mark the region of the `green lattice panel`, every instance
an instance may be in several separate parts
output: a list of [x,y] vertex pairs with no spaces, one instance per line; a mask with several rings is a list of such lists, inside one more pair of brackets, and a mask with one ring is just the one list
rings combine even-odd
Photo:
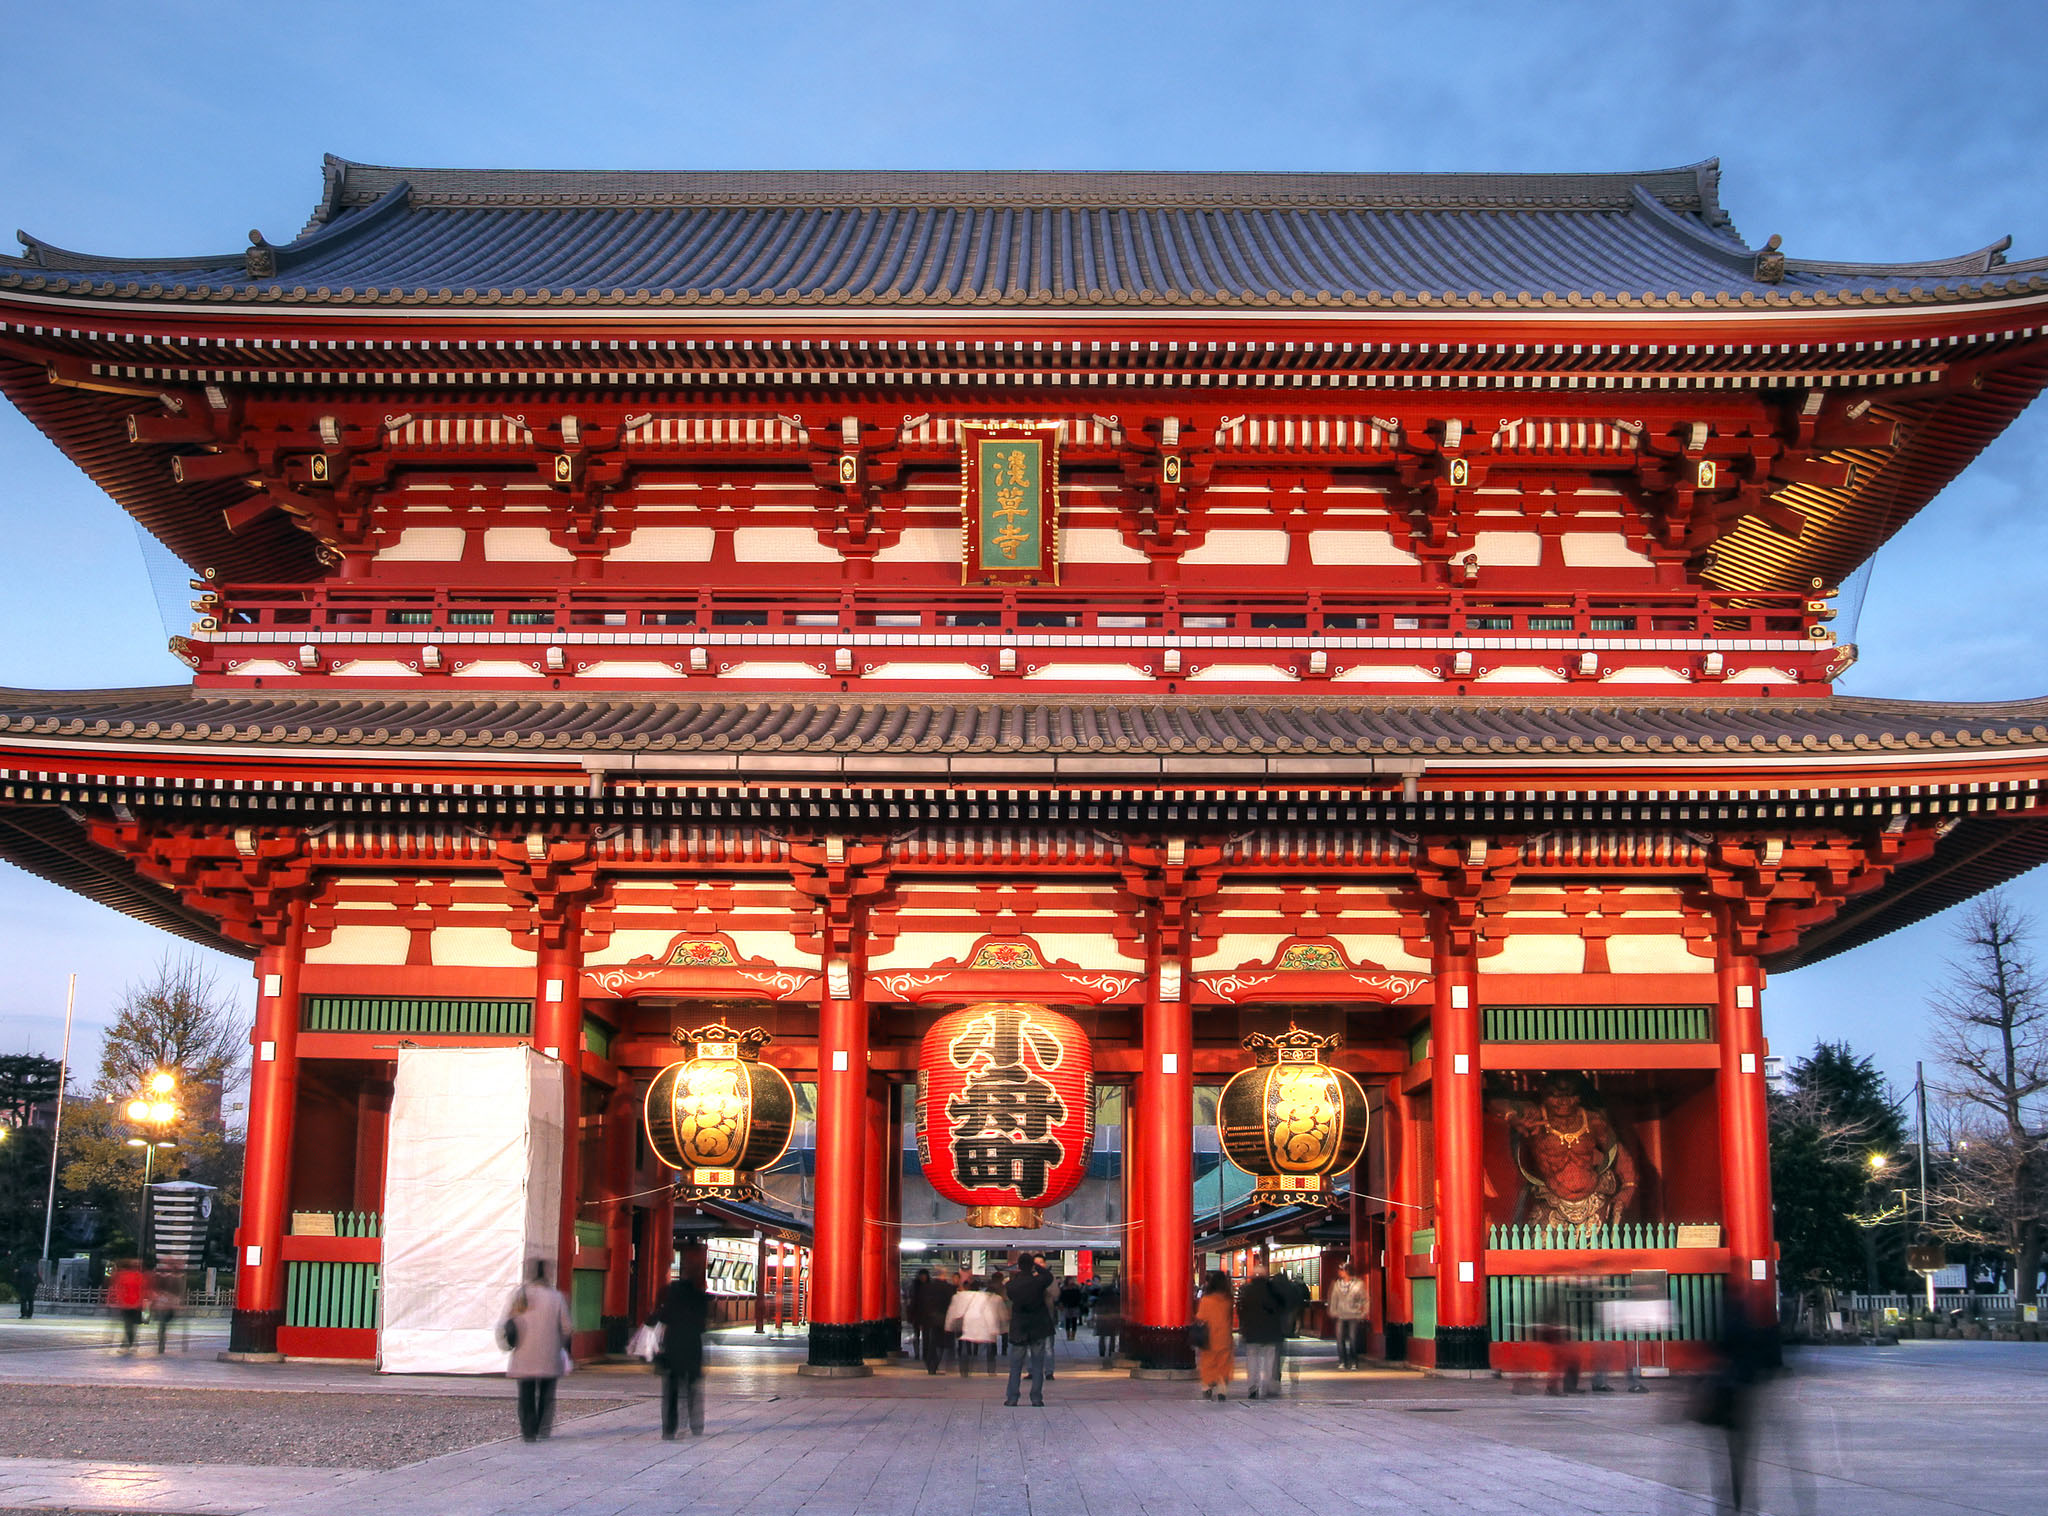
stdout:
[[1482,1011],[1482,1036],[1485,1041],[1501,1043],[1638,1043],[1711,1042],[1714,1035],[1711,1007],[1694,1006],[1551,1006],[1535,1007],[1489,1006]]
[[285,1325],[299,1327],[376,1329],[378,1321],[379,1264],[356,1262],[290,1261],[286,1267]]
[[309,996],[303,1001],[302,1030],[320,1032],[419,1033],[444,1035],[530,1036],[532,1023],[531,1000],[413,997]]
[[1489,1323],[1493,1342],[1532,1342],[1545,1322],[1560,1324],[1579,1341],[1663,1340],[1668,1341],[1715,1341],[1720,1337],[1724,1278],[1721,1274],[1668,1274],[1666,1291],[1673,1305],[1672,1326],[1658,1333],[1612,1332],[1601,1323],[1600,1301],[1627,1297],[1629,1275],[1605,1276],[1589,1287],[1585,1280],[1553,1276],[1497,1275],[1488,1277]]

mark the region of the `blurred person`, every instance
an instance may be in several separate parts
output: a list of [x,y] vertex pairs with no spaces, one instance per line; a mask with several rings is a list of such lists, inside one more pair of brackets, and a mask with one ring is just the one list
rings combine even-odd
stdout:
[[[1717,1498],[1737,1512],[1750,1508],[1755,1492],[1755,1445],[1765,1386],[1781,1365],[1781,1350],[1775,1327],[1752,1318],[1738,1293],[1730,1292],[1724,1300],[1722,1331],[1713,1368],[1696,1391],[1693,1419],[1724,1434],[1726,1454],[1725,1473],[1716,1472]],[[1810,1507],[1812,1492],[1807,1490],[1802,1504]]]
[[1119,1354],[1122,1325],[1121,1290],[1113,1281],[1099,1289],[1093,1304],[1092,1316],[1098,1344],[1098,1358],[1105,1362],[1113,1362]]
[[1196,1313],[1198,1344],[1198,1372],[1203,1388],[1203,1398],[1221,1403],[1227,1399],[1227,1387],[1234,1376],[1233,1305],[1230,1278],[1220,1270],[1213,1270],[1205,1275]]
[[518,1414],[522,1439],[530,1443],[551,1435],[557,1379],[569,1368],[569,1345],[574,1327],[566,1299],[548,1284],[549,1264],[537,1258],[527,1264],[527,1279],[513,1295],[499,1338],[509,1352],[507,1375],[518,1382]]
[[156,1352],[160,1356],[166,1352],[168,1330],[181,1314],[184,1302],[185,1277],[182,1271],[160,1264],[147,1276],[147,1292],[150,1317],[156,1329]]
[[911,1334],[914,1355],[922,1358],[924,1349],[924,1332],[923,1323],[926,1312],[926,1298],[931,1289],[933,1282],[930,1268],[919,1268],[905,1291],[902,1303],[902,1319],[907,1323]]
[[1004,1405],[1017,1406],[1022,1375],[1028,1371],[1031,1377],[1031,1405],[1043,1407],[1044,1382],[1051,1377],[1048,1364],[1055,1328],[1051,1302],[1056,1296],[1051,1277],[1038,1257],[1026,1257],[1011,1278],[1006,1293],[1011,1319],[1011,1347],[1009,1379]]
[[1279,1365],[1281,1350],[1288,1328],[1288,1298],[1269,1276],[1264,1259],[1255,1255],[1250,1262],[1248,1276],[1238,1291],[1237,1300],[1238,1331],[1246,1353],[1247,1399],[1277,1398],[1279,1393]]
[[107,1291],[106,1301],[108,1308],[117,1314],[122,1324],[122,1342],[119,1351],[124,1355],[133,1354],[137,1345],[137,1336],[147,1301],[148,1284],[139,1259],[125,1259],[117,1267]]
[[956,1291],[954,1282],[942,1272],[913,1286],[913,1309],[918,1328],[922,1356],[929,1374],[937,1374],[949,1341],[946,1319]]
[[991,1274],[985,1290],[994,1297],[994,1309],[996,1314],[998,1337],[1001,1353],[1007,1355],[1009,1351],[1012,1310],[1007,1293],[1007,1280],[999,1271]]
[[18,1314],[21,1319],[33,1319],[36,1295],[41,1285],[41,1276],[39,1266],[36,1260],[24,1258],[17,1261],[13,1275],[13,1281],[17,1296]]
[[990,1373],[994,1371],[996,1348],[1001,1332],[996,1298],[971,1276],[964,1287],[955,1293],[948,1312],[945,1326],[956,1334],[956,1356],[960,1374],[964,1377],[971,1373],[975,1359],[986,1350]]
[[1358,1369],[1367,1303],[1365,1284],[1351,1264],[1340,1265],[1340,1277],[1332,1288],[1327,1304],[1336,1332],[1340,1370]]
[[1535,1327],[1535,1340],[1549,1347],[1551,1360],[1545,1383],[1545,1393],[1552,1396],[1573,1395],[1579,1392],[1580,1370],[1576,1346],[1576,1335],[1572,1327],[1565,1294],[1566,1281],[1557,1281],[1545,1295]]
[[686,1271],[670,1281],[650,1322],[662,1328],[662,1339],[654,1361],[663,1378],[662,1399],[662,1440],[675,1440],[678,1430],[680,1409],[686,1407],[690,1434],[700,1437],[704,1429],[704,1341],[710,1310],[710,1297],[701,1282]]
[[1087,1299],[1076,1278],[1070,1275],[1065,1277],[1060,1286],[1058,1300],[1061,1321],[1067,1342],[1074,1341],[1087,1309]]

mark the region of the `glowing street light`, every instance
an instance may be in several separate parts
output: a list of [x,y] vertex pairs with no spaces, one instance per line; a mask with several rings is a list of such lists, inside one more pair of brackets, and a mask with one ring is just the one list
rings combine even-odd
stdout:
[[1868,1159],[1869,1166],[1875,1173],[1883,1173],[1889,1165],[1889,1158],[1883,1153],[1871,1153]]
[[173,1148],[175,1143],[164,1138],[163,1131],[178,1118],[178,1107],[169,1097],[176,1092],[177,1076],[169,1070],[157,1070],[146,1076],[143,1093],[126,1104],[124,1110],[128,1120],[138,1126],[149,1125],[156,1129],[154,1136],[129,1137],[126,1145],[144,1149],[145,1174],[141,1200],[140,1246],[144,1254],[148,1252],[149,1206],[148,1191],[152,1185],[154,1157],[156,1150]]

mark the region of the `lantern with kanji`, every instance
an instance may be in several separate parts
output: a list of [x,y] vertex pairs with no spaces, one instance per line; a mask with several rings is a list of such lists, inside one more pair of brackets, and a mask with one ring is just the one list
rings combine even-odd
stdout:
[[795,1113],[794,1091],[781,1071],[759,1062],[759,1050],[771,1037],[758,1027],[742,1033],[722,1023],[672,1034],[672,1040],[693,1048],[694,1057],[665,1067],[650,1084],[645,1104],[645,1126],[651,1150],[660,1162],[683,1173],[678,1192],[686,1198],[758,1199],[753,1173],[778,1161],[789,1144]]
[[1331,1200],[1331,1179],[1353,1168],[1365,1146],[1369,1113],[1364,1090],[1350,1074],[1323,1063],[1324,1053],[1338,1045],[1340,1037],[1312,1034],[1293,1026],[1281,1036],[1253,1034],[1242,1043],[1255,1054],[1255,1066],[1233,1075],[1219,1096],[1218,1123],[1221,1144],[1229,1159],[1256,1178],[1255,1201],[1266,1204],[1323,1204]]
[[1037,1004],[993,1002],[968,1006],[942,1017],[924,1037],[918,1067],[917,1116],[919,1156],[925,1175],[939,1194],[967,1208],[967,1224],[984,1227],[1037,1227],[1044,1209],[1070,1197],[1084,1177],[1093,1140],[1094,1088],[1091,1043],[1071,1018]]

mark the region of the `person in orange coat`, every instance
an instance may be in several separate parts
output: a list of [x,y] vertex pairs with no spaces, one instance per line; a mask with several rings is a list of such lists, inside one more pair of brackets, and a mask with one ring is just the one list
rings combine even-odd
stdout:
[[1199,1351],[1198,1370],[1203,1389],[1203,1398],[1222,1403],[1227,1399],[1227,1386],[1234,1374],[1233,1327],[1233,1300],[1230,1279],[1219,1270],[1207,1273],[1197,1308],[1196,1319],[1207,1329],[1207,1345]]
[[137,1345],[137,1336],[147,1299],[147,1280],[139,1260],[130,1259],[122,1262],[115,1271],[106,1295],[106,1306],[118,1314],[122,1324],[121,1354],[133,1354]]

